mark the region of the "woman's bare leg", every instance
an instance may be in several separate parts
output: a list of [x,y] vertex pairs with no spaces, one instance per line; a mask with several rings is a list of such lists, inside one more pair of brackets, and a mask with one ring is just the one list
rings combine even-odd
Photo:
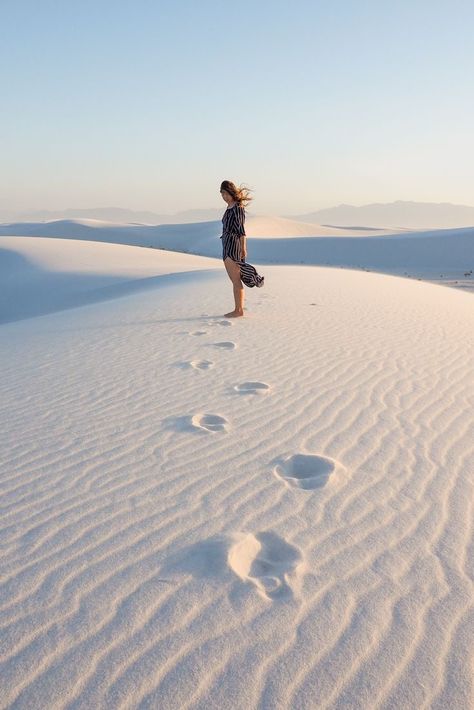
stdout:
[[224,262],[227,272],[233,284],[233,290],[235,305],[235,310],[224,315],[227,317],[241,317],[245,314],[243,313],[244,297],[244,292],[243,285],[240,278],[240,266],[229,257],[227,257]]

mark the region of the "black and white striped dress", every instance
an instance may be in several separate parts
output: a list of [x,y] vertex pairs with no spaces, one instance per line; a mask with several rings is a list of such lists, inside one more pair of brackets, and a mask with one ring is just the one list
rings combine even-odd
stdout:
[[243,283],[249,287],[262,287],[264,284],[264,277],[258,274],[254,266],[248,264],[242,256],[241,241],[239,236],[246,235],[245,228],[245,211],[243,206],[236,203],[230,208],[227,208],[222,219],[223,229],[223,233],[221,237],[223,248],[223,261],[228,257],[240,265],[240,276]]

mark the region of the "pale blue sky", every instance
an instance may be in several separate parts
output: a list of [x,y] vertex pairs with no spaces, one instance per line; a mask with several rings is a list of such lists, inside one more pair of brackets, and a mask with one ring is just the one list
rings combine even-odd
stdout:
[[470,0],[325,1],[239,0],[230,3],[207,0],[0,0],[0,137],[1,147],[0,209],[54,209],[113,206],[169,212],[222,206],[218,185],[225,178],[254,188],[253,210],[258,213],[295,214],[345,202],[355,204],[409,200],[474,204],[474,3]]

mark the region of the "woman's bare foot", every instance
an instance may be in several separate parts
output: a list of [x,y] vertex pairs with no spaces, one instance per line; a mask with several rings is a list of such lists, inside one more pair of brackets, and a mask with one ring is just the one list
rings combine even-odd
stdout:
[[235,310],[231,312],[225,314],[224,317],[241,317],[244,315],[243,310]]

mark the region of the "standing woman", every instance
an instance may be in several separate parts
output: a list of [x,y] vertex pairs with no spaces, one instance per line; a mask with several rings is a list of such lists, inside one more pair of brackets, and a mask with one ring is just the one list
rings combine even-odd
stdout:
[[254,266],[245,262],[246,254],[245,211],[244,206],[253,199],[249,195],[248,188],[238,187],[231,181],[225,180],[221,183],[220,192],[222,197],[228,205],[222,220],[223,228],[222,240],[223,250],[223,260],[228,274],[233,284],[235,307],[233,311],[226,313],[225,317],[243,317],[244,292],[243,284],[249,287],[261,287],[264,283],[264,277],[258,274]]

